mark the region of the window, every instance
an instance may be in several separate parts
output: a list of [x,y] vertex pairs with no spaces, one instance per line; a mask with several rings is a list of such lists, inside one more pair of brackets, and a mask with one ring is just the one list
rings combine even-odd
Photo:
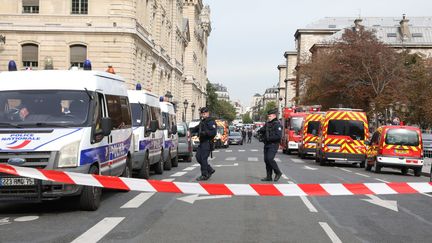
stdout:
[[393,145],[412,146],[419,146],[419,137],[416,131],[405,129],[389,129],[386,134],[385,143],[389,145]]
[[361,121],[338,120],[331,120],[329,121],[328,130],[328,135],[348,136],[355,140],[364,140],[365,136],[364,129],[364,123]]
[[186,137],[187,133],[186,127],[183,125],[177,125],[178,135],[180,137]]
[[294,130],[295,132],[299,132],[301,129],[303,121],[303,117],[292,117],[290,121],[290,130]]
[[39,0],[24,0],[22,1],[23,11],[21,12],[26,13],[39,13]]
[[111,95],[106,95],[108,111],[108,116],[111,118],[113,126],[113,130],[126,128],[131,127],[131,117],[128,100],[126,97],[123,97]]
[[84,64],[84,62],[87,58],[87,47],[83,45],[74,45],[70,46],[70,65],[71,67],[74,66],[81,68],[83,68]]
[[37,69],[38,65],[38,45],[34,44],[26,44],[22,45],[22,61],[23,67],[27,68],[28,67],[32,68],[36,67]]
[[72,9],[71,13],[74,14],[88,14],[88,0],[72,0]]
[[307,134],[311,134],[317,136],[318,134],[319,129],[320,125],[320,122],[318,121],[310,121],[308,124],[307,130]]
[[159,124],[159,128],[161,128],[162,130],[163,124],[161,113],[161,111],[159,107],[150,107],[150,111],[152,119],[153,120],[157,120]]

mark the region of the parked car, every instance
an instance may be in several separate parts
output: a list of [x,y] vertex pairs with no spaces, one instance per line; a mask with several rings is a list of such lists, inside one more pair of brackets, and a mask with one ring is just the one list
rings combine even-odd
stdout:
[[367,142],[368,148],[366,170],[370,171],[374,167],[375,173],[380,173],[382,167],[387,167],[400,169],[402,174],[406,175],[409,169],[414,169],[414,176],[420,176],[421,174],[423,163],[422,138],[420,130],[416,127],[404,126],[381,126],[373,135],[370,142]]
[[233,144],[243,145],[243,140],[242,136],[240,132],[231,132],[229,136],[229,143],[230,145]]
[[192,143],[191,134],[186,123],[182,122],[181,123],[177,123],[177,127],[178,137],[179,138],[178,143],[178,153],[179,159],[182,159],[183,161],[190,162],[192,161],[193,153]]

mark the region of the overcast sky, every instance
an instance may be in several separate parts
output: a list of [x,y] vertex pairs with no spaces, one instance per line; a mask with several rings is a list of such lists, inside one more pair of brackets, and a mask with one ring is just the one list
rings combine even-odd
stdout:
[[210,5],[211,10],[212,32],[209,40],[208,57],[208,76],[210,81],[214,83],[221,83],[227,86],[231,99],[241,101],[243,105],[249,106],[253,95],[257,93],[262,94],[267,88],[277,84],[278,80],[278,74],[277,65],[284,63],[283,53],[286,51],[295,50],[294,41],[294,34],[296,30],[324,17],[356,17],[360,14],[364,17],[389,17],[393,16],[400,17],[405,13],[407,17],[414,16],[432,16],[432,0],[426,0],[304,0],[300,1],[286,0],[204,0],[204,3]]

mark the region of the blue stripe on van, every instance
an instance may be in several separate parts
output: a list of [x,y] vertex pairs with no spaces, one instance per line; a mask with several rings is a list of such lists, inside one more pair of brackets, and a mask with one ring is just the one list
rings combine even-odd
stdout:
[[117,143],[103,146],[95,148],[86,149],[81,151],[80,156],[80,165],[90,164],[96,161],[102,164],[106,163],[112,160],[119,159],[117,158],[124,157],[129,152],[129,148],[131,143],[131,137],[130,137],[124,141]]

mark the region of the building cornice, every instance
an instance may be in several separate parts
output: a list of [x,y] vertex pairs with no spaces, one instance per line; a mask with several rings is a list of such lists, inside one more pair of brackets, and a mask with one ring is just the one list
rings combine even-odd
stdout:
[[337,32],[341,30],[342,29],[297,29],[297,30],[294,35],[294,36],[296,39],[298,38],[300,34],[332,34]]
[[284,53],[284,57],[286,58],[290,55],[297,55],[297,52],[295,51],[287,51]]
[[287,66],[285,64],[281,64],[277,66],[278,71],[279,70],[285,68],[285,70]]

